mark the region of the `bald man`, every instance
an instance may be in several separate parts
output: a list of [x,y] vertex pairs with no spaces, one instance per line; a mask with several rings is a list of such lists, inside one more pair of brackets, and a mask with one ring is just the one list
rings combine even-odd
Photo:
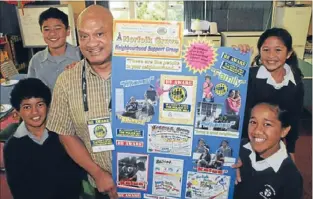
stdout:
[[[81,52],[85,58],[79,62],[75,67],[62,73],[57,80],[54,90],[52,102],[49,114],[47,128],[52,131],[56,132],[60,135],[60,139],[71,158],[89,173],[89,181],[95,189],[97,199],[109,198],[113,199],[117,198],[116,186],[113,181],[111,173],[111,165],[112,159],[111,152],[108,145],[112,144],[112,139],[105,138],[105,135],[96,133],[95,125],[102,126],[105,132],[111,131],[109,106],[111,95],[111,55],[113,31],[113,19],[112,15],[108,9],[97,5],[94,5],[87,8],[78,16],[77,27]],[[103,119],[104,123],[99,123],[99,119]]]

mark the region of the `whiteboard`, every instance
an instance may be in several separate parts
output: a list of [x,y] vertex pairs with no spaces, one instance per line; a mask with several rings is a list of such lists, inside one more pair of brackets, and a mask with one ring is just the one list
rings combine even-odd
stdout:
[[44,47],[48,45],[44,42],[44,41],[40,27],[39,22],[39,15],[44,11],[50,8],[51,7],[55,7],[62,11],[66,14],[68,15],[69,24],[70,28],[70,34],[67,38],[67,42],[75,46],[77,46],[76,34],[75,29],[75,25],[74,16],[71,5],[51,5],[47,6],[32,6],[24,7],[23,9],[23,13],[21,8],[17,8],[17,12],[19,24],[20,28],[24,47],[31,47],[29,48],[38,47]]

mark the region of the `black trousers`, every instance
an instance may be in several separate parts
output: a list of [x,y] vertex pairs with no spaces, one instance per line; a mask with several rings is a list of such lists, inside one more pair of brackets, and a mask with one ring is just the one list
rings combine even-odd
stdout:
[[97,188],[95,188],[95,199],[110,199],[109,195],[108,194],[104,195],[104,194],[99,192]]

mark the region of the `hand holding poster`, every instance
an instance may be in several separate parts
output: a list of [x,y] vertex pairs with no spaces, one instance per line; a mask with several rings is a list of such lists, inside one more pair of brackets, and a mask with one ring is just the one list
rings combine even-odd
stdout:
[[113,178],[117,185],[120,198],[175,199],[188,198],[200,198],[231,199],[233,194],[235,175],[235,170],[231,168],[239,154],[240,135],[246,99],[247,81],[249,70],[249,54],[244,55],[233,49],[224,47],[216,48],[207,39],[197,39],[183,46],[182,23],[153,21],[125,21],[115,20],[114,25],[114,34],[112,68],[112,100],[113,104],[112,111],[113,138],[115,146],[113,154]]

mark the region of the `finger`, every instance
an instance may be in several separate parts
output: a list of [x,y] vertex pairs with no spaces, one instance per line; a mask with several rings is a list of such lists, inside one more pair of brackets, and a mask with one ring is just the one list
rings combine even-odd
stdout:
[[238,46],[234,45],[231,46],[231,47],[236,50],[239,50]]
[[240,169],[236,169],[236,177],[237,185],[240,181],[241,183],[241,178]]
[[241,44],[239,44],[238,47],[241,53],[243,53],[243,45]]
[[242,162],[240,158],[238,158],[238,164],[241,168],[242,165]]
[[118,199],[118,194],[115,188],[115,192],[114,190],[113,195],[114,199]]
[[109,192],[110,199],[118,199],[118,197],[117,190],[115,189],[111,189]]
[[113,196],[112,192],[110,191],[107,192],[107,193],[110,199],[115,199]]

